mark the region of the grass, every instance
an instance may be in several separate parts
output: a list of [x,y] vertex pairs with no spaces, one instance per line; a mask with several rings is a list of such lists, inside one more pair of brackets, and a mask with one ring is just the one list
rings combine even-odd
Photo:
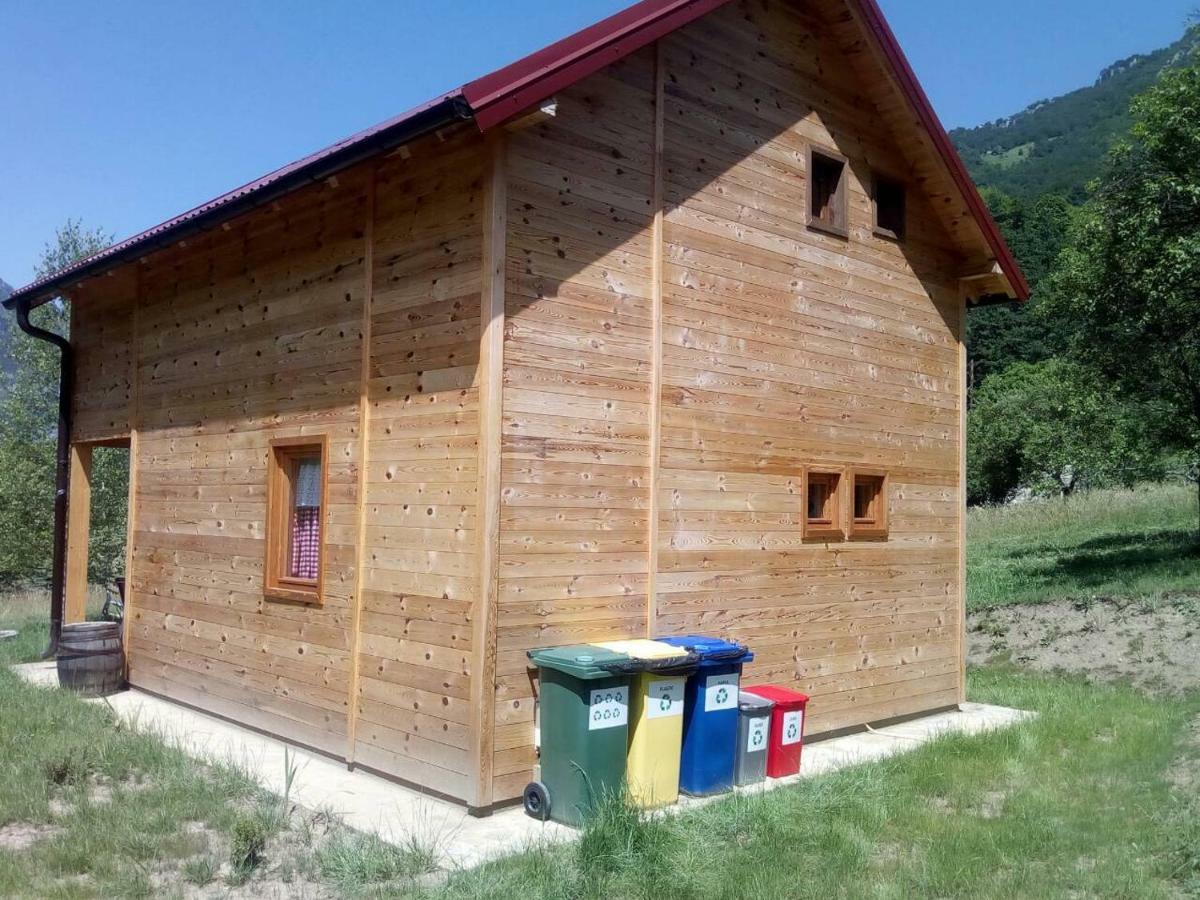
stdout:
[[[428,898],[554,898],[913,897],[1166,897],[1200,894],[1200,696],[1154,697],[1129,688],[996,668],[971,671],[970,694],[976,700],[1037,710],[1035,722],[980,737],[947,736],[902,756],[811,780],[761,796],[736,796],[677,817],[653,817],[619,804],[605,808],[573,845],[545,846],[428,884],[423,877],[436,868],[437,852],[418,838],[401,848],[330,824],[328,814],[304,814],[285,797],[268,796],[237,770],[199,765],[153,737],[130,732],[105,706],[27,685],[0,668],[0,896],[151,896],[197,889],[255,895],[265,877],[349,896],[410,896]],[[975,608],[1067,598],[1159,596],[1200,590],[1200,561],[1193,538],[1197,505],[1188,487],[1157,487],[970,513],[970,604]],[[0,642],[0,665],[37,658],[46,642],[44,596],[0,596],[0,627],[19,628],[18,639]],[[16,824],[35,831],[37,840],[18,849],[3,849],[4,830]]]
[[1200,713],[1200,696],[1170,703],[1123,687],[1103,688],[1075,680],[989,670],[972,674],[971,693],[978,700],[1015,704],[1041,713],[1036,722],[980,737],[947,736],[902,756],[814,779],[766,795],[737,796],[676,818],[654,818],[621,808],[604,811],[574,846],[539,849],[457,875],[427,895],[440,898],[581,898],[864,897],[1169,897],[1200,886],[1200,804],[1171,791],[1167,773],[1185,752],[1200,756],[1200,748],[1185,749],[1181,743],[1190,721]]
[[1158,598],[1175,593],[1200,593],[1200,546],[1197,542],[1197,500],[1194,485],[1158,485],[1126,491],[1097,491],[1061,500],[1040,501],[1015,506],[974,508],[968,515],[968,608],[974,611],[1006,605],[1043,603],[1053,599]]
[[[181,893],[185,884],[197,887],[218,883],[222,892],[242,887],[253,897],[261,881],[329,885],[354,894],[386,882],[394,887],[407,885],[431,868],[430,855],[415,842],[399,850],[347,831],[329,813],[296,811],[287,789],[281,797],[263,791],[246,774],[226,766],[203,765],[153,735],[130,730],[104,703],[87,703],[66,692],[29,686],[8,669],[11,664],[36,660],[47,646],[46,601],[44,593],[20,592],[0,596],[0,628],[18,629],[18,638],[0,642],[0,896],[89,897],[161,896]],[[289,787],[296,771],[290,763],[284,779]],[[12,843],[15,834],[26,835],[23,844]]]

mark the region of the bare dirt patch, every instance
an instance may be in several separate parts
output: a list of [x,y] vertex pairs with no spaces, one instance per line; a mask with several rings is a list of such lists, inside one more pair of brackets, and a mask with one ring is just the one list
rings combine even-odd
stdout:
[[1147,604],[1106,601],[1084,604],[1062,601],[1033,606],[1003,607],[969,616],[969,663],[977,665],[996,662],[1011,662],[1034,670],[1082,674],[1099,681],[1128,680],[1137,687],[1159,694],[1176,694],[1200,689],[1200,605],[1191,599],[1174,603]]
[[19,852],[27,849],[36,843],[54,836],[60,833],[62,829],[52,825],[15,822],[0,827],[0,849]]

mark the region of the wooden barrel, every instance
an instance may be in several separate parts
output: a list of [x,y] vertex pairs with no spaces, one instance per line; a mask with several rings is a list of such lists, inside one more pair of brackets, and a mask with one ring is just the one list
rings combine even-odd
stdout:
[[121,624],[117,622],[66,623],[62,628],[56,659],[60,685],[86,696],[104,696],[120,690],[124,687],[124,657],[122,643]]

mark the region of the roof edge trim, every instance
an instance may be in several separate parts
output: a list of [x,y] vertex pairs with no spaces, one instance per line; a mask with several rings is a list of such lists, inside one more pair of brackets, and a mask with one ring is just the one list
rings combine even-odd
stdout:
[[101,251],[58,272],[37,280],[13,292],[2,304],[5,309],[13,309],[19,304],[38,305],[50,299],[68,285],[135,259],[192,235],[205,231],[311,183],[330,177],[370,157],[452,124],[471,119],[471,109],[457,90],[330,146]]
[[486,131],[550,96],[729,2],[722,0],[644,0],[578,32],[464,86],[463,94],[471,106],[481,131]]

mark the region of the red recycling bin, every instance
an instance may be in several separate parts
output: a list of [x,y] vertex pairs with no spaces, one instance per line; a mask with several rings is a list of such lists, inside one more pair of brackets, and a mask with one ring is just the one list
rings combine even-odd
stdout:
[[806,706],[809,699],[807,695],[774,685],[760,685],[742,688],[743,690],[774,702],[770,728],[767,767],[766,773],[768,777],[779,778],[797,774],[800,766]]

